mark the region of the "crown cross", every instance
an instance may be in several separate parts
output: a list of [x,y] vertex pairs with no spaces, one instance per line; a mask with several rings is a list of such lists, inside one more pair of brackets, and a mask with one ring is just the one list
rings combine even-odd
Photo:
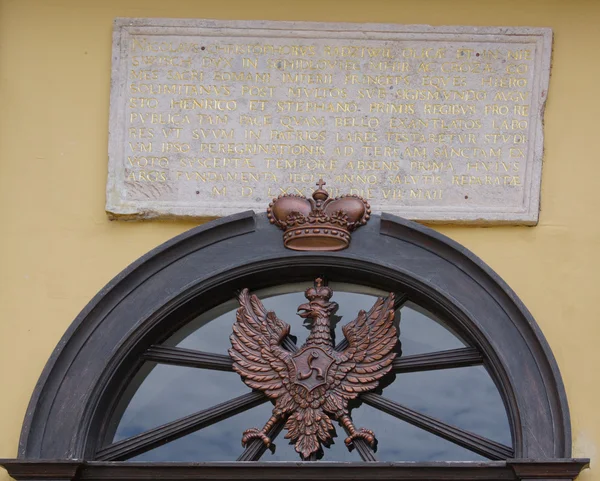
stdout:
[[327,183],[320,179],[316,184],[318,188],[313,193],[311,198],[290,194],[281,195],[270,203],[267,212],[270,222],[284,230],[284,244],[288,249],[303,251],[336,251],[348,247],[350,240],[350,232],[361,226],[366,224],[370,217],[370,206],[366,200],[356,195],[346,195],[331,199],[328,192],[322,187]]

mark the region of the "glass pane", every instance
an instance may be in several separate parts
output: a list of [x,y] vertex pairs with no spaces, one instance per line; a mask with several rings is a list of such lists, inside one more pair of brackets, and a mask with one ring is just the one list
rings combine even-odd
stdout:
[[487,459],[480,456],[452,443],[420,429],[369,406],[363,404],[352,412],[352,416],[357,428],[362,427],[373,430],[378,441],[376,456],[380,461],[419,461],[423,462],[432,461],[486,461]]
[[[397,312],[396,317],[400,319],[400,337],[403,355],[410,355],[464,347],[465,343],[461,340],[447,327],[445,323],[429,312],[413,303],[409,302]],[[172,336],[165,344],[189,349],[226,354],[231,345],[229,339],[236,311],[239,306],[236,300],[231,300],[201,315]],[[297,345],[301,347],[310,332],[297,315],[297,307],[306,302],[303,291],[312,285],[312,280],[307,282],[292,284],[261,290],[255,292],[267,309],[272,310],[283,320],[291,325],[291,334],[297,338]],[[355,319],[360,309],[368,311],[379,296],[387,296],[387,292],[357,285],[331,282],[329,286],[335,291],[332,300],[339,304],[339,309],[332,321],[336,323],[335,335],[337,343],[344,338],[340,327]]]
[[383,389],[384,396],[416,411],[431,416],[449,424],[507,445],[512,446],[511,435],[507,414],[499,392],[485,368],[480,366],[434,371],[397,374],[395,382]]
[[167,340],[164,344],[170,346],[174,346],[201,351],[214,353],[227,354],[228,350],[231,346],[229,338],[235,318],[236,311],[239,306],[237,300],[232,299],[202,314],[182,328]]
[[147,452],[129,460],[133,461],[156,462],[163,461],[186,462],[217,461],[235,461],[243,451],[241,444],[242,434],[244,430],[257,425],[264,415],[266,422],[273,406],[269,403],[260,406],[231,417],[227,419]]
[[239,374],[167,365],[156,365],[152,363],[146,363],[132,383],[132,387],[139,386],[127,404],[128,395],[123,396],[122,408],[117,410],[114,417],[117,427],[114,435],[108,442],[113,442],[136,435],[179,418],[213,406],[251,391],[240,381]]
[[[236,300],[231,300],[201,315],[172,336],[165,344],[172,346],[209,352],[226,354],[231,345],[229,338],[237,309],[239,305]],[[312,281],[291,284],[260,290],[254,292],[261,300],[266,308],[275,312],[279,318],[291,325],[291,334],[296,337],[298,346],[304,343],[309,333],[308,329],[304,324],[304,320],[297,315],[298,306],[307,302],[303,292],[312,285]],[[342,325],[354,320],[360,309],[369,310],[378,296],[386,296],[385,292],[357,285],[337,283],[330,283],[329,287],[333,288],[334,294],[331,300],[338,303],[340,307],[333,321],[337,322],[336,333],[336,341],[342,340],[342,335],[341,329]]]
[[402,344],[402,353],[404,356],[461,348],[467,345],[453,333],[444,322],[439,319],[430,312],[411,302],[407,302],[400,310],[400,337]]
[[[243,451],[241,440],[243,432],[250,427],[261,427],[269,419],[272,409],[272,403],[267,403],[240,414],[147,452],[129,460],[137,462],[158,462],[163,461],[186,462],[235,461]],[[300,461],[300,457],[288,440],[284,438],[285,430],[283,430],[275,441],[276,448],[275,455],[268,451],[263,454],[261,461]],[[325,455],[323,460],[342,461],[361,461],[356,451],[350,453],[344,444],[343,430],[339,427],[335,444],[329,449],[325,449]]]

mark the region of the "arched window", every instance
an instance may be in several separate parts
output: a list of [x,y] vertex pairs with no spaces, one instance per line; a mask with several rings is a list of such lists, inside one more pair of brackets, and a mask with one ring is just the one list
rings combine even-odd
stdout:
[[[571,439],[566,397],[555,361],[535,322],[513,292],[486,265],[462,247],[426,227],[392,216],[376,217],[355,233],[349,249],[332,253],[297,252],[284,249],[280,233],[262,216],[250,212],[235,215],[196,228],[149,253],[113,280],[80,314],[53,354],[34,393],[22,432],[19,459],[2,463],[16,479],[38,479],[41,469],[58,479],[197,478],[312,479],[319,475],[342,479],[352,475],[347,469],[361,469],[360,477],[431,479],[439,475],[465,479],[516,479],[539,477],[573,479],[588,460],[569,460]],[[360,309],[368,310],[377,297],[393,291],[400,346],[391,372],[383,378],[376,391],[360,395],[350,408],[356,426],[372,429],[379,441],[375,449],[360,441],[351,452],[344,444],[345,431],[336,424],[337,438],[311,463],[302,463],[283,435],[281,421],[268,432],[278,447],[272,455],[258,439],[241,448],[241,433],[251,426],[263,426],[273,406],[261,392],[250,390],[233,370],[227,351],[236,308],[235,292],[247,287],[291,326],[297,343],[288,338],[284,347],[292,350],[303,343],[308,332],[295,314],[298,305],[306,302],[303,293],[317,276],[326,279],[340,308],[336,315],[336,343],[344,344],[341,326],[352,320]]]
[[[277,448],[272,455],[259,444],[243,449],[240,445],[241,434],[246,428],[267,420],[272,406],[263,396],[258,407],[250,390],[233,371],[227,352],[231,344],[229,339],[238,303],[233,299],[203,313],[159,344],[153,345],[143,356],[144,362],[112,412],[103,446],[95,456],[102,460],[162,461],[186,462],[251,460],[278,461],[297,461],[300,457],[280,432],[275,440]],[[363,396],[351,412],[356,425],[373,428],[379,441],[374,453],[366,444],[351,452],[346,448],[342,429],[333,445],[323,451],[323,461],[457,461],[511,459],[513,455],[510,423],[501,397],[492,378],[485,369],[483,356],[473,342],[458,334],[441,318],[408,300],[408,296],[400,292],[396,297],[396,321],[399,325],[401,353],[391,373],[384,378],[378,393]],[[304,291],[311,281],[261,289],[256,293],[265,306],[293,324],[297,347],[304,343],[309,332],[296,315],[296,307],[305,302]],[[341,326],[354,319],[361,308],[367,309],[387,292],[359,285],[329,282],[339,309],[336,314],[336,339],[343,345]],[[214,419],[206,415],[217,406],[221,406]],[[247,399],[242,413],[237,405],[240,398]]]

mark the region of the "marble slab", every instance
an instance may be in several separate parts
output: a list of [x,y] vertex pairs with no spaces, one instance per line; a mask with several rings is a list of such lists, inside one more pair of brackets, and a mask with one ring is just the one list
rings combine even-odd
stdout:
[[411,25],[153,19],[116,19],[113,44],[109,137],[109,161],[106,210],[113,219],[139,219],[159,217],[216,217],[250,209],[263,212],[272,198],[284,193],[310,195],[321,177],[332,195],[359,194],[370,202],[373,212],[384,211],[423,222],[536,225],[538,219],[543,150],[543,113],[548,91],[552,36],[549,28],[499,27],[438,27]]

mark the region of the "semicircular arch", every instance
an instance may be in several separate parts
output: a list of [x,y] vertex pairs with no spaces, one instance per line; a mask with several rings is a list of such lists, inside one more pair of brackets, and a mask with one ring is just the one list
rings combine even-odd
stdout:
[[468,250],[433,230],[392,215],[374,216],[368,224],[355,232],[350,247],[344,251],[326,253],[290,251],[284,248],[280,231],[269,224],[266,216],[245,212],[205,224],[181,235],[148,253],[117,276],[90,302],[73,323],[53,353],[35,389],[22,431],[18,457],[28,459],[93,459],[109,413],[114,407],[115,393],[121,392],[135,371],[141,355],[153,344],[169,335],[197,315],[231,298],[233,291],[249,285],[258,288],[325,275],[338,280],[405,292],[408,297],[449,319],[457,330],[482,350],[486,365],[496,382],[509,412],[515,458],[565,458],[570,456],[571,443],[569,413],[562,380],[552,353],[534,319],[513,291],[485,264]]

